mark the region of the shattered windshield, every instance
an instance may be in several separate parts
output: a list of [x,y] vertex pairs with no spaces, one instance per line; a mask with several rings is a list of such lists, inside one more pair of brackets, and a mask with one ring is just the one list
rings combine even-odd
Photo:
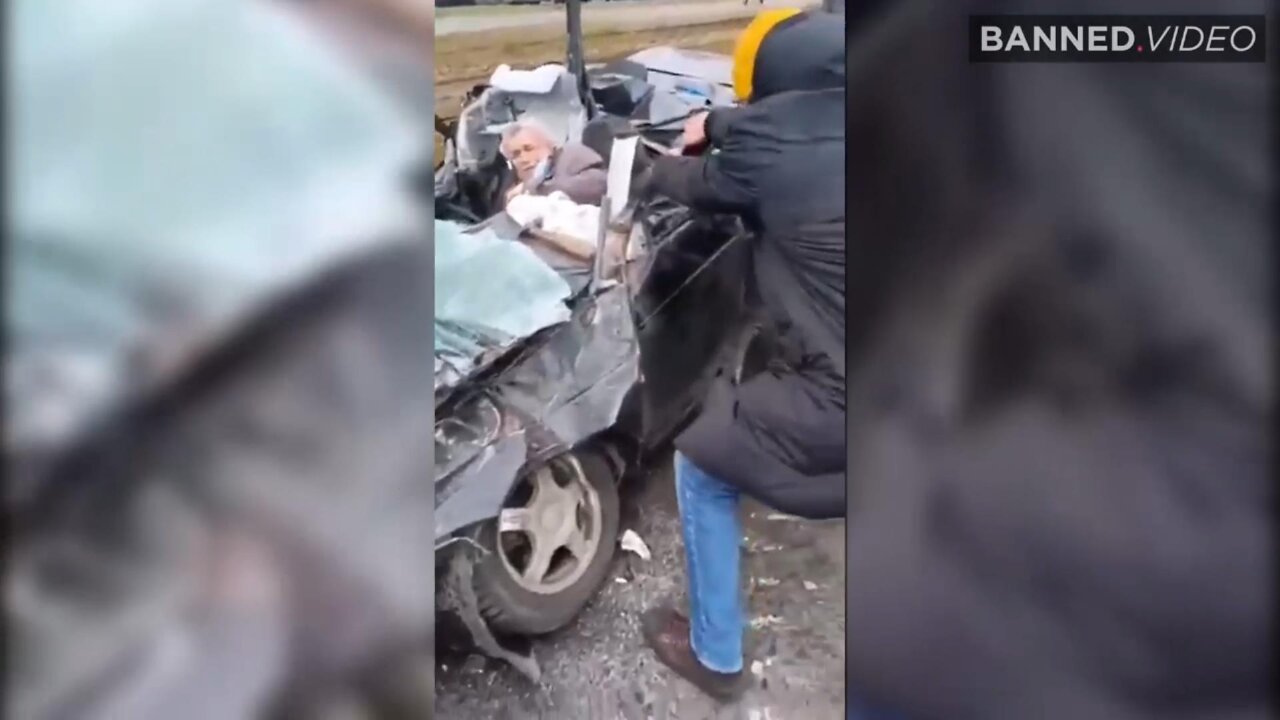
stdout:
[[487,230],[464,234],[462,225],[449,221],[435,220],[435,313],[434,324],[435,384],[437,388],[451,386],[471,372],[485,352],[503,348],[542,329],[568,320],[570,313],[567,303],[571,290],[566,280],[522,243],[502,239]]

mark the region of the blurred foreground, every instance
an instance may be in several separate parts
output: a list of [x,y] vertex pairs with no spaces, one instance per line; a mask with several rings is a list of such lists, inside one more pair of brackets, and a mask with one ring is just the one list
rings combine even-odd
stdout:
[[[1271,64],[967,64],[968,12],[1061,12],[1063,3],[921,2],[900,2],[849,45],[849,327],[848,694],[908,718],[1268,718],[1273,590],[1271,450],[1268,425],[1273,419],[1273,170]],[[1267,12],[1267,2],[1097,2],[1071,3],[1074,13]]]
[[[409,707],[414,717],[429,715],[433,666],[430,453],[430,287],[429,202],[408,181],[431,164],[424,117],[393,92],[413,82],[380,83],[378,58],[339,52],[286,3],[146,0],[127,4],[25,0],[12,4],[11,156],[6,371],[7,629],[6,711],[10,718],[226,718],[309,714],[322,706]],[[423,63],[420,83],[430,88],[430,67]]]

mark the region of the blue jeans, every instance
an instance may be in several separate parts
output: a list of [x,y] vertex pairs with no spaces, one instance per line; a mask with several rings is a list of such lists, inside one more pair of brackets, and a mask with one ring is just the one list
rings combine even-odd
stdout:
[[677,451],[675,455],[675,480],[686,559],[692,649],[698,660],[708,669],[722,673],[734,673],[743,670],[743,638],[745,620],[740,583],[740,545],[742,533],[739,515],[739,493],[737,489],[703,471]]
[[[692,650],[701,664],[715,672],[732,673],[744,669],[743,636],[746,624],[740,582],[740,542],[742,534],[739,512],[739,490],[700,469],[678,451],[675,455],[675,480],[686,559]],[[900,716],[877,707],[860,704],[856,698],[849,701],[847,716],[849,720],[899,720]]]

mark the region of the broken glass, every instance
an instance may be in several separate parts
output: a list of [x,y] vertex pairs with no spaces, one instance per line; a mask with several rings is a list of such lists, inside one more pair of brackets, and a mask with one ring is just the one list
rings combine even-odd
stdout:
[[436,388],[451,386],[472,372],[484,353],[505,348],[543,329],[569,320],[570,312],[567,303],[572,290],[565,280],[523,243],[502,239],[486,228],[468,234],[460,224],[437,219],[435,223],[435,299],[434,336]]

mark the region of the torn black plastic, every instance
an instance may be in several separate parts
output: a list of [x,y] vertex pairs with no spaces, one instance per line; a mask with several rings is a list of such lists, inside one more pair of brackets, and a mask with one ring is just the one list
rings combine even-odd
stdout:
[[507,662],[535,683],[541,679],[541,669],[532,653],[523,655],[504,646],[491,631],[480,613],[472,579],[478,550],[466,549],[455,556],[440,584],[440,591],[437,596],[439,610],[457,613],[479,649],[490,656]]

